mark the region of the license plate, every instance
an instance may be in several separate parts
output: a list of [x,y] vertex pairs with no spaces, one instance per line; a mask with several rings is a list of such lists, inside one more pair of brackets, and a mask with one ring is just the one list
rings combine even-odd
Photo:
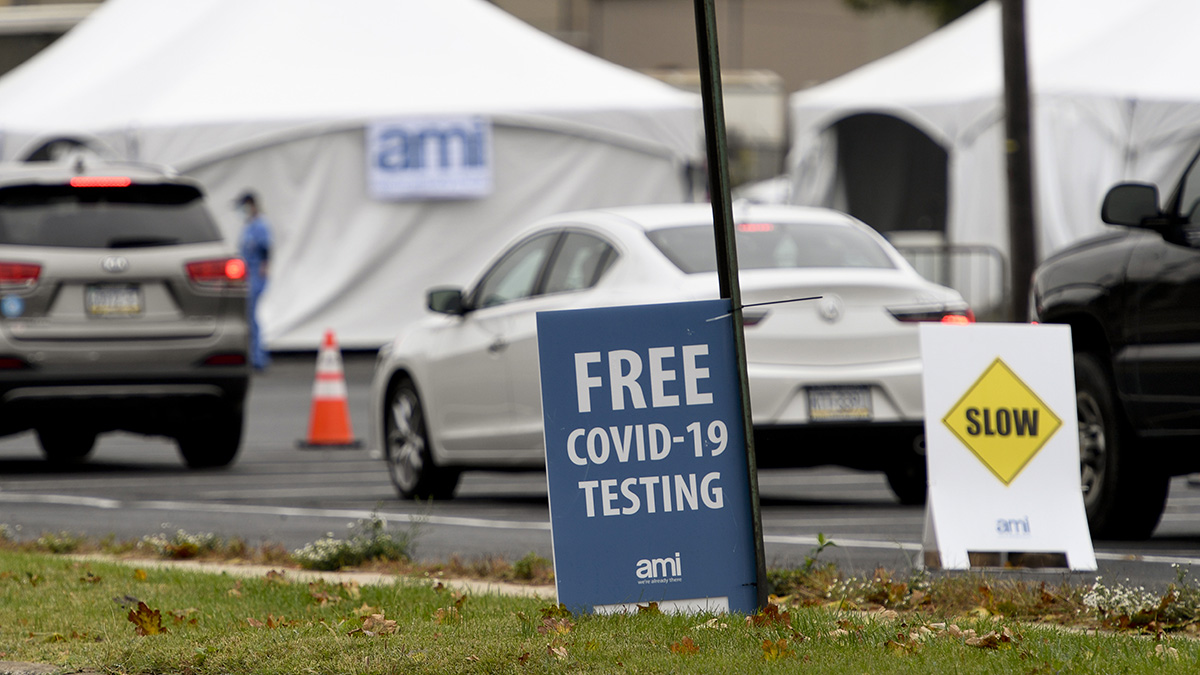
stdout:
[[99,316],[124,316],[142,313],[142,299],[140,288],[135,285],[93,285],[86,288],[86,306],[89,314]]
[[837,387],[820,387],[807,389],[810,421],[870,420],[872,416],[872,402],[870,386],[839,386]]

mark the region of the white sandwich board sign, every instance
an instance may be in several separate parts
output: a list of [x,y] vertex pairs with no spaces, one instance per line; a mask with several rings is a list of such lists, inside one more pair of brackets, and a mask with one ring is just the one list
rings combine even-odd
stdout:
[[1057,554],[1065,557],[1066,567],[1075,570],[1095,570],[1096,564],[1080,488],[1080,465],[1070,327],[1057,325],[983,324],[964,326],[932,324],[919,327],[924,371],[924,404],[929,486],[926,525],[926,560],[934,552],[942,569],[969,569],[973,554]]

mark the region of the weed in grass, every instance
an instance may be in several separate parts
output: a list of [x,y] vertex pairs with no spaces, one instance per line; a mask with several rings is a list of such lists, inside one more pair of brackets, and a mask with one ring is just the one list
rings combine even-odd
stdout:
[[512,565],[512,578],[525,581],[535,581],[541,583],[548,583],[554,580],[553,565],[550,561],[531,551]]
[[318,570],[337,570],[346,567],[357,566],[369,561],[406,561],[410,559],[415,530],[397,533],[390,532],[386,521],[373,513],[370,518],[350,525],[352,531],[348,539],[335,539],[332,533],[293,552],[293,558],[302,568]]
[[211,533],[203,533],[191,534],[181,529],[169,538],[164,535],[152,535],[144,537],[138,544],[161,557],[179,560],[195,558],[204,554],[209,554],[224,548],[224,543],[222,539]]
[[85,538],[81,535],[71,533],[63,531],[58,533],[44,533],[36,540],[36,547],[40,550],[56,554],[64,554],[73,553],[80,549],[81,545],[85,542]]

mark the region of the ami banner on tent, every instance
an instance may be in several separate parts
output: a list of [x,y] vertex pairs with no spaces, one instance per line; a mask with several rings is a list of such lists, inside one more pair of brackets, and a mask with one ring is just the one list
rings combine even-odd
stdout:
[[559,601],[573,611],[609,612],[635,610],[637,605],[656,601],[664,611],[755,611],[757,601],[755,551],[730,301],[711,301],[548,312],[536,315],[556,584]]
[[376,200],[469,199],[486,197],[492,192],[492,129],[490,121],[483,117],[408,118],[376,121],[368,126],[366,132],[366,147],[368,192]]

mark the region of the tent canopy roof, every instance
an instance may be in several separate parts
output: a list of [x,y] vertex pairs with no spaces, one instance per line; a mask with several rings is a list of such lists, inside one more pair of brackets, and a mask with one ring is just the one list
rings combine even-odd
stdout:
[[[395,116],[473,114],[492,115],[519,114],[595,121],[598,113],[697,109],[695,97],[567,46],[481,0],[351,0],[339,3],[323,0],[109,0],[55,45],[0,80],[0,128],[9,133],[105,131],[202,125],[275,124],[283,126]],[[653,139],[690,152],[696,138]],[[650,134],[619,118],[611,124],[619,133]]]
[[[1029,0],[1026,7],[1027,45],[1031,87],[1041,94],[1068,93],[1072,94],[1117,95],[1134,98],[1190,98],[1200,95],[1200,80],[1182,75],[1192,64],[1190,39],[1200,19],[1200,3],[1188,0]],[[813,108],[844,107],[918,109],[1000,97],[1003,87],[1000,2],[991,0],[976,10],[914,44],[831,81],[792,95],[793,107]]]

